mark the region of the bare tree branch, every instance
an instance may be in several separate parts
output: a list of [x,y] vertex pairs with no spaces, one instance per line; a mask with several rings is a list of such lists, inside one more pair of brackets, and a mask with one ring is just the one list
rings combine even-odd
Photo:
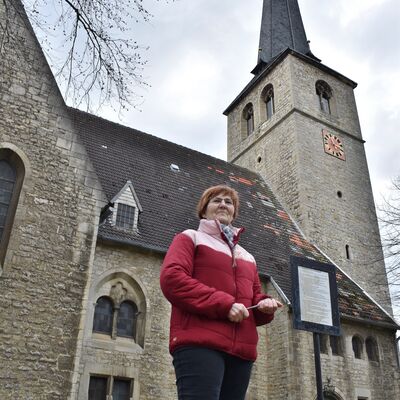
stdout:
[[[76,106],[85,107],[89,110],[97,109],[106,104],[118,104],[123,109],[131,105],[136,106],[141,103],[141,97],[138,92],[139,88],[147,85],[143,76],[143,71],[146,61],[142,55],[148,48],[137,43],[133,37],[133,29],[138,23],[151,21],[152,16],[147,7],[161,0],[147,0],[148,6],[145,6],[143,0],[21,0],[28,16],[66,100]],[[10,35],[8,24],[0,27],[0,53],[4,43]],[[17,0],[2,0],[7,9]]]
[[398,177],[393,180],[391,193],[389,198],[384,199],[383,205],[379,209],[381,215],[380,220],[383,248],[385,256],[389,283],[392,289],[392,297],[394,305],[400,306],[400,177]]

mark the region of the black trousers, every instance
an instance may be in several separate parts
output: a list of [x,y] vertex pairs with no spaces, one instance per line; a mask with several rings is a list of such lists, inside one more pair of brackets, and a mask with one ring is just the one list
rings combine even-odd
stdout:
[[201,347],[184,347],[176,350],[173,354],[173,364],[175,368],[176,378],[176,382],[179,400],[244,400],[249,382],[253,362],[238,358],[223,352]]

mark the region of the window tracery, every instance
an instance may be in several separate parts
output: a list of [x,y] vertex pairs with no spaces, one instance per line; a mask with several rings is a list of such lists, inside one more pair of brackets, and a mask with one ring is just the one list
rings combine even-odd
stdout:
[[268,120],[271,118],[275,111],[274,98],[274,90],[272,84],[268,84],[264,89],[262,93],[262,99],[265,104],[266,119]]
[[317,81],[315,86],[316,88],[316,94],[317,94],[319,98],[320,110],[328,114],[331,114],[331,104],[330,104],[332,96],[332,91],[331,87],[324,81],[321,80]]
[[254,131],[254,111],[253,106],[250,102],[249,104],[247,104],[243,112],[243,118],[245,122],[246,128],[246,132],[247,136],[250,136]]

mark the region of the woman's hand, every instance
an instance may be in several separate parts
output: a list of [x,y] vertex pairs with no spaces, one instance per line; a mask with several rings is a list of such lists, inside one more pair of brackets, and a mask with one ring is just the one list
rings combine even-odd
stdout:
[[279,308],[283,306],[279,301],[272,298],[267,298],[265,299],[260,301],[257,306],[257,309],[262,312],[268,314],[273,314]]
[[239,303],[234,303],[231,308],[228,314],[228,319],[232,322],[238,323],[245,319],[249,317],[249,312],[243,304]]

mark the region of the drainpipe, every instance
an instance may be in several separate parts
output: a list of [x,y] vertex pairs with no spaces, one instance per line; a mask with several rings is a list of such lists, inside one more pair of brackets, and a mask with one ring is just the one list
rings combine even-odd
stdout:
[[399,335],[396,339],[395,344],[396,342],[396,351],[397,359],[398,367],[400,367],[400,362],[399,345],[400,337]]

